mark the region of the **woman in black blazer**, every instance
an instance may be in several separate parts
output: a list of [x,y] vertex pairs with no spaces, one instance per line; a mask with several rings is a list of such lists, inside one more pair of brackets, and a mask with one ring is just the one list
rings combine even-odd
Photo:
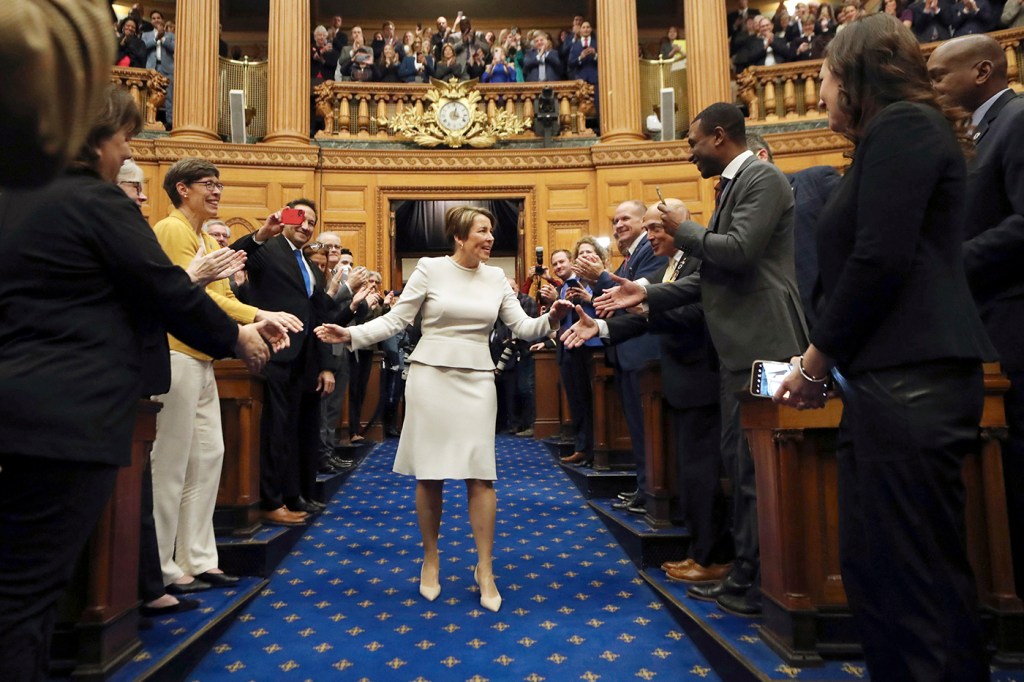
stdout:
[[801,409],[825,405],[826,379],[834,378],[845,402],[838,443],[840,557],[844,587],[862,636],[868,671],[875,680],[988,680],[974,581],[964,546],[964,493],[960,470],[963,457],[977,447],[983,396],[981,361],[993,354],[967,286],[960,248],[965,211],[966,167],[961,142],[967,141],[964,113],[938,103],[913,33],[892,15],[876,14],[849,24],[827,47],[820,94],[832,130],[849,138],[856,145],[852,163],[820,216],[818,249],[823,303],[809,346],[775,396],[776,400]]

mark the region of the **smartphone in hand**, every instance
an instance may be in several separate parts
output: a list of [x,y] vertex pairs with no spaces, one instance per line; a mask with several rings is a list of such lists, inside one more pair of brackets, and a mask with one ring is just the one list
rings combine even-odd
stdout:
[[784,379],[792,369],[791,363],[759,360],[753,363],[751,372],[750,391],[753,396],[772,398]]
[[281,222],[288,225],[301,225],[305,220],[305,216],[302,210],[295,208],[284,208],[281,212]]

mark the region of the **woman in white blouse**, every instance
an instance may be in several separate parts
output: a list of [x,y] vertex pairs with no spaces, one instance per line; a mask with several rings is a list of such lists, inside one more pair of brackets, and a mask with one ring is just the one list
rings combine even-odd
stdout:
[[558,327],[570,304],[560,300],[545,317],[529,318],[523,310],[501,269],[486,265],[493,243],[494,216],[486,209],[464,206],[450,209],[446,215],[446,235],[456,246],[452,256],[420,259],[398,302],[388,314],[361,326],[346,328],[328,324],[316,328],[316,335],[326,343],[349,343],[353,349],[364,348],[396,334],[422,314],[422,337],[411,356],[406,395],[407,412],[393,471],[417,477],[416,508],[424,549],[419,591],[430,602],[440,595],[438,541],[442,510],[442,490],[444,479],[466,480],[469,514],[478,554],[474,577],[480,589],[480,605],[496,612],[502,603],[491,569],[497,497],[492,484],[496,478],[494,426],[497,406],[493,364],[487,340],[498,316],[518,337],[527,340],[540,338]]

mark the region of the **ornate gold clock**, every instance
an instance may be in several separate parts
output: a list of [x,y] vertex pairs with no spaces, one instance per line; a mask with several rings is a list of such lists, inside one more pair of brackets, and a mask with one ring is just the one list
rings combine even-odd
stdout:
[[492,120],[478,105],[482,96],[476,88],[477,79],[461,82],[454,79],[448,82],[431,78],[431,87],[424,98],[431,103],[421,114],[411,107],[391,118],[377,119],[379,124],[387,126],[391,132],[408,137],[420,146],[428,147],[445,146],[457,148],[467,145],[478,148],[493,146],[498,139],[521,133],[530,128],[533,123],[529,120],[519,120],[514,113],[503,109],[498,111]]

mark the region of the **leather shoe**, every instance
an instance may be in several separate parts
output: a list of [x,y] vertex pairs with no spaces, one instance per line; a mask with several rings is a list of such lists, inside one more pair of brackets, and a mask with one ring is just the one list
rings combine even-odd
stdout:
[[321,458],[318,468],[318,473],[323,474],[334,474],[339,473],[339,470],[330,458]]
[[212,585],[210,583],[196,579],[188,583],[172,583],[167,585],[165,589],[167,593],[175,595],[184,594],[190,594],[211,589]]
[[633,513],[641,514],[646,513],[645,497],[642,493],[638,493],[628,500],[620,501],[612,504],[612,508],[618,510],[624,510]]
[[208,571],[195,576],[197,580],[201,580],[209,584],[213,587],[226,587],[233,586],[240,582],[240,577],[230,575],[223,573],[214,573]]
[[535,434],[532,428],[525,428],[525,429],[515,432],[514,436],[521,437],[531,437]]
[[728,574],[725,578],[718,582],[704,585],[695,585],[689,588],[687,592],[688,596],[705,601],[715,601],[724,594],[739,595],[743,595],[753,586],[753,582],[740,582],[735,579],[733,574]]
[[756,589],[751,589],[744,595],[738,595],[724,594],[716,599],[716,603],[719,608],[727,612],[744,617],[756,617],[761,615],[762,611],[760,591]]
[[283,506],[273,511],[263,511],[261,514],[261,520],[265,523],[276,525],[293,526],[299,526],[304,525],[307,517],[305,513],[292,512]]
[[578,464],[586,461],[587,457],[585,453],[580,451],[576,451],[570,455],[562,458],[559,460],[563,463],[570,464]]
[[713,564],[707,567],[702,566],[696,562],[687,568],[667,571],[668,579],[674,582],[681,582],[697,584],[715,582],[722,580],[731,570],[733,564]]
[[285,502],[287,509],[293,512],[300,512],[308,514],[322,511],[305,498],[301,496],[293,500]]
[[331,458],[331,464],[340,471],[343,471],[353,467],[355,465],[355,461],[350,459],[346,459],[335,456]]
[[634,497],[638,494],[639,490],[636,489],[630,492],[621,492],[617,494],[617,498],[624,501],[628,500]]
[[152,607],[144,605],[140,606],[140,612],[143,617],[151,618],[185,612],[197,609],[200,605],[200,601],[193,599],[189,599],[181,598],[176,604],[160,607]]
[[662,563],[660,567],[663,571],[686,569],[695,564],[694,560],[692,558],[688,558],[681,561],[667,561]]
[[385,437],[390,438],[397,438],[401,435],[399,430],[395,428],[385,429]]

